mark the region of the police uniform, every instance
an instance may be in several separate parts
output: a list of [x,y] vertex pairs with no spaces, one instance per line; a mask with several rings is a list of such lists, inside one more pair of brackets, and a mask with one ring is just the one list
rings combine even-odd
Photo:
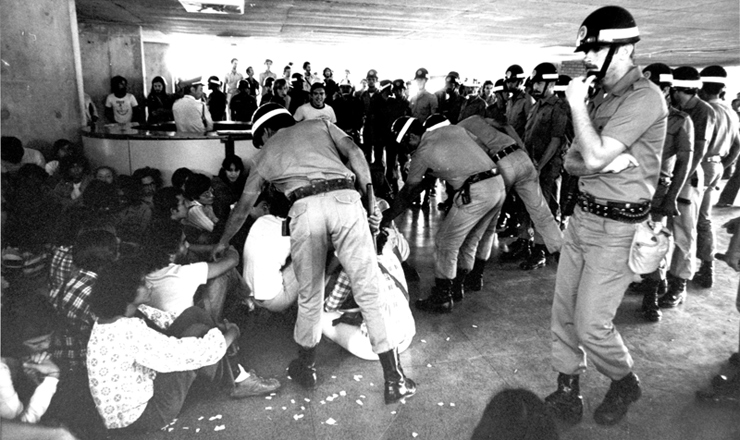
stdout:
[[523,91],[517,89],[513,94],[507,103],[506,116],[508,122],[515,130],[522,140],[525,138],[527,119],[532,109],[532,98]]
[[[538,179],[538,174],[531,160],[525,151],[518,147],[514,139],[500,132],[479,116],[472,116],[456,124],[458,126],[464,128],[475,135],[485,146],[484,150],[497,166],[505,184],[507,190],[513,187],[523,202],[535,226],[542,236],[547,247],[550,252],[559,251],[562,245],[563,237],[562,233],[551,213],[547,203],[543,196]],[[490,240],[492,244],[494,238],[492,234]]]
[[[579,202],[565,232],[565,241],[561,251],[552,310],[553,368],[567,375],[577,375],[586,370],[586,353],[598,371],[616,381],[625,377],[631,373],[633,362],[628,350],[612,321],[621,302],[626,288],[634,275],[628,265],[629,251],[635,231],[634,221],[641,221],[647,218],[649,202],[652,198],[659,178],[661,153],[666,131],[667,108],[659,88],[642,76],[637,67],[632,67],[618,82],[607,95],[598,94],[587,104],[591,120],[598,134],[618,140],[627,147],[626,152],[635,157],[639,165],[617,173],[594,174],[582,176],[579,183]],[[614,219],[602,216],[614,211],[613,206],[624,213]],[[604,209],[611,202],[620,203]],[[577,148],[578,138],[571,148]]]
[[172,111],[176,126],[177,132],[203,133],[213,128],[213,122],[209,111],[205,103],[196,99],[190,95],[186,95],[174,103]]
[[[448,183],[456,192],[452,206],[437,232],[435,240],[435,277],[450,280],[456,278],[457,268],[469,270],[473,267],[480,239],[489,227],[495,228],[494,220],[501,208],[505,195],[504,180],[494,172],[495,165],[478,144],[464,128],[456,126],[446,126],[424,134],[418,147],[411,158],[407,185],[420,184],[427,173]],[[459,191],[464,187],[469,187],[469,204]],[[481,179],[471,184],[468,179],[481,174]]]
[[[419,90],[417,94],[410,98],[410,105],[412,117],[413,117],[422,122],[423,122],[432,114],[437,113],[438,105],[438,100],[435,95],[425,90]],[[426,79],[428,73],[427,73],[426,69],[421,68],[416,71],[415,78],[417,79],[422,78]]]

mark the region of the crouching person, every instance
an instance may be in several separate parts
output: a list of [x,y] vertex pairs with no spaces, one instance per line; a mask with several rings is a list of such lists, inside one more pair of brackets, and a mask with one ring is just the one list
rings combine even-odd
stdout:
[[[146,272],[145,262],[123,260],[101,274],[90,298],[91,308],[98,318],[93,327],[88,347],[87,363],[90,389],[98,411],[108,429],[114,429],[121,433],[152,431],[163,428],[177,416],[195,379],[200,378],[217,384],[232,385],[224,382],[230,379],[228,362],[225,356],[227,348],[238,339],[240,332],[236,325],[228,322],[215,326],[210,316],[201,308],[189,307],[168,327],[167,335],[151,328],[142,319],[135,317],[138,306],[148,301],[150,294],[144,283]],[[239,392],[243,388],[250,390],[256,377],[245,372],[240,367],[241,373],[233,383],[231,397],[243,397],[253,394]],[[280,385],[274,378],[272,390]]]

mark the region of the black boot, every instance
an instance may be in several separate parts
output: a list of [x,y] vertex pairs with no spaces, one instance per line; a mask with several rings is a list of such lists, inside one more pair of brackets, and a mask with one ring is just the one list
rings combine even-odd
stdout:
[[299,357],[290,362],[288,370],[289,374],[294,381],[303,387],[309,389],[315,389],[318,381],[318,376],[315,367],[316,347],[307,348],[305,347],[299,347]]
[[713,285],[713,261],[703,261],[699,270],[695,275],[693,279],[696,284],[703,288],[711,288]]
[[465,293],[465,289],[464,284],[469,271],[465,269],[458,268],[456,277],[453,281],[452,290],[451,292],[452,298],[455,303],[460,302],[464,299]]
[[583,400],[580,391],[578,375],[568,375],[563,373],[559,373],[557,381],[559,389],[545,398],[546,405],[552,410],[557,417],[569,423],[579,423],[583,414]]
[[386,404],[395,403],[402,399],[413,396],[416,391],[416,385],[414,381],[406,377],[401,366],[398,350],[395,348],[389,351],[378,354],[383,369],[385,384],[384,396]]
[[594,419],[598,424],[605,425],[613,425],[619,422],[626,414],[630,404],[638,400],[641,396],[641,391],[639,378],[633,373],[631,373],[619,380],[613,380],[609,389],[602,403],[596,409],[594,413]]
[[662,316],[658,302],[658,290],[661,279],[659,280],[652,278],[647,278],[642,281],[643,287],[645,287],[645,292],[643,298],[641,311],[645,319],[650,322],[659,322]]
[[520,269],[525,270],[533,270],[545,267],[547,262],[546,260],[547,250],[544,244],[534,244],[531,253],[530,257],[525,261],[520,264]]
[[416,308],[426,311],[438,313],[451,313],[453,306],[452,292],[453,280],[437,278],[429,296],[425,299],[420,299],[416,301]]
[[473,268],[467,275],[465,279],[464,286],[466,290],[475,291],[480,291],[482,288],[482,278],[485,267],[487,260],[476,259]]
[[504,253],[500,256],[500,260],[504,262],[513,262],[527,259],[531,256],[532,242],[527,239],[518,238],[509,248],[509,252]]
[[660,298],[658,303],[660,308],[673,308],[685,302],[686,296],[686,288],[687,280],[673,276],[672,274],[668,273],[668,286],[666,294]]

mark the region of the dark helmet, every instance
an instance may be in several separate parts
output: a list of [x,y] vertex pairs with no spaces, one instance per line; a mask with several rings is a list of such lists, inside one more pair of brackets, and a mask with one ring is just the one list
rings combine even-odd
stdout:
[[505,79],[506,81],[515,79],[524,80],[525,78],[524,72],[521,66],[516,64],[511,66],[506,70]]
[[415,118],[407,116],[401,116],[394,121],[391,127],[391,131],[395,137],[396,142],[400,144],[403,140],[407,133],[411,132],[415,132],[419,133],[423,131],[423,128],[420,122]]
[[554,92],[565,92],[565,91],[572,80],[570,76],[562,74],[558,76],[558,79],[554,88]]
[[537,65],[533,71],[531,77],[531,81],[534,82],[546,81],[545,82],[557,81],[558,77],[557,68],[553,64],[549,63],[542,63]]
[[703,69],[700,74],[701,76],[701,81],[704,83],[713,83],[720,84],[724,85],[726,81],[727,76],[727,72],[722,66],[716,65],[712,65]]
[[431,115],[424,121],[423,126],[424,130],[428,132],[433,131],[439,128],[450,125],[450,121],[443,115],[439,113],[436,113]]
[[292,123],[287,125],[292,125],[294,122],[292,115],[289,111],[279,104],[270,102],[259,107],[254,113],[252,117],[252,126],[251,128],[253,141],[253,145],[257,148],[261,148],[263,144],[262,140],[263,126],[269,121],[277,117],[285,118],[285,116],[290,117]]
[[665,64],[661,63],[653,63],[643,69],[643,75],[661,88],[672,85],[673,81],[673,74],[671,68]]
[[504,92],[505,90],[505,80],[503,79],[498,79],[495,83],[493,88],[492,93],[500,92]]
[[696,68],[689,66],[682,66],[673,70],[673,87],[679,89],[698,89],[702,87],[701,76]]
[[578,31],[575,52],[586,52],[595,46],[608,45],[628,44],[640,41],[639,31],[632,15],[626,10],[618,6],[605,6],[591,13],[583,22]]

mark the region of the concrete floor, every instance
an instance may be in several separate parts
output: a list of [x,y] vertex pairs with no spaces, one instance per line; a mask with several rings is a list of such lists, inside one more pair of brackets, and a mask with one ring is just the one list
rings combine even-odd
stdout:
[[[316,391],[307,392],[286,378],[286,366],[297,352],[291,336],[295,312],[278,315],[260,312],[242,318],[241,355],[244,364],[262,375],[278,377],[284,385],[275,396],[232,401],[228,397],[199,394],[190,399],[176,423],[166,432],[140,438],[215,439],[333,439],[380,440],[411,439],[428,440],[469,438],[489,398],[504,387],[526,387],[543,397],[555,389],[556,373],[550,369],[550,309],[556,272],[555,264],[533,272],[520,271],[515,264],[501,265],[494,256],[488,264],[483,291],[471,294],[449,315],[433,315],[414,310],[418,332],[410,348],[401,356],[406,373],[418,383],[417,395],[404,404],[384,405],[382,393],[382,373],[379,363],[360,360],[326,339],[320,344],[317,365],[323,380]],[[592,369],[582,376],[581,385],[586,407],[583,422],[574,426],[558,425],[562,439],[740,440],[740,408],[699,405],[694,399],[695,390],[705,386],[713,375],[726,366],[727,357],[738,348],[738,314],[734,306],[738,276],[721,262],[717,264],[716,287],[704,290],[690,285],[688,301],[677,309],[666,311],[660,324],[645,323],[636,313],[642,298],[626,296],[615,321],[635,359],[635,371],[643,382],[643,398],[631,407],[628,416],[618,425],[605,428],[594,423],[592,412],[602,400],[610,381]],[[412,300],[426,295],[433,281],[433,232],[441,219],[437,210],[408,211],[398,222],[412,246],[410,261],[421,272],[421,282],[411,286]],[[713,210],[716,226],[740,214],[740,208]],[[719,251],[726,250],[728,235],[718,228]]]

